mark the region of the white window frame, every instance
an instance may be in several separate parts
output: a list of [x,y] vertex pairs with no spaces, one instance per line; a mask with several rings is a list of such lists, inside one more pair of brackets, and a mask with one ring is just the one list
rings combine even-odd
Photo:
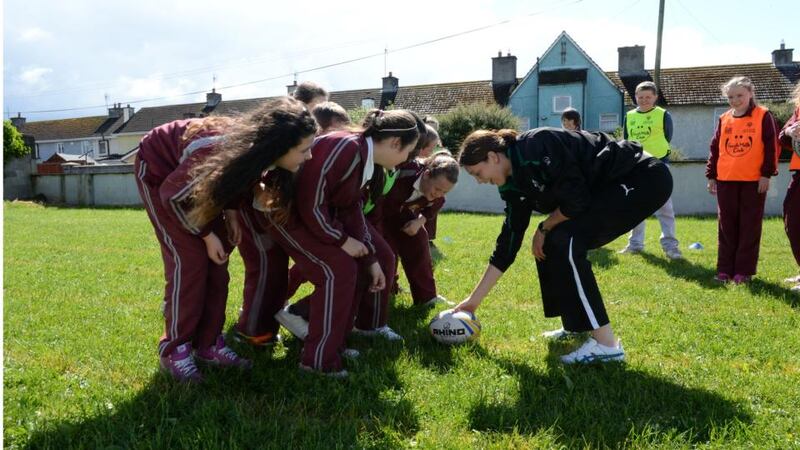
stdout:
[[81,154],[86,154],[84,155],[92,154],[93,156],[95,150],[92,141],[82,141],[81,144]]
[[376,105],[375,99],[367,97],[361,99],[361,107],[365,109],[372,109],[376,107],[375,105]]
[[[615,131],[620,125],[619,118],[619,114],[615,113],[601,113],[599,116],[599,127],[600,131]],[[609,127],[603,127],[604,122],[609,123],[611,122],[613,116],[613,122],[614,122],[613,126]]]
[[520,117],[520,129],[519,131],[523,132],[527,131],[531,129],[530,122],[530,117]]
[[[552,97],[553,102],[552,104],[553,108],[552,108],[554,113],[561,113],[568,108],[572,107],[572,95],[556,95]],[[568,105],[563,108],[559,109],[557,106],[558,100],[568,99]]]
[[104,140],[100,140],[99,142],[98,140],[98,155],[102,155],[103,156],[108,155],[108,141]]

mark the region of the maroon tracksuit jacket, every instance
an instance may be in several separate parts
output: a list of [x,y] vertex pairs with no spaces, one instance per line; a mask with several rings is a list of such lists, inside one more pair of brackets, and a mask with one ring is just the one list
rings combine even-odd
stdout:
[[[306,300],[309,311],[309,333],[305,340],[302,355],[302,364],[323,371],[338,371],[342,366],[340,353],[344,348],[346,334],[352,329],[356,306],[356,289],[367,285],[362,269],[376,261],[376,248],[362,212],[361,185],[369,144],[364,136],[347,132],[338,132],[319,137],[312,146],[312,159],[304,163],[296,178],[296,191],[289,222],[283,225],[273,223],[268,232],[288,253],[302,272],[316,286],[314,291]],[[356,260],[340,248],[349,236],[365,244],[370,254]]]
[[[383,233],[394,254],[398,256],[402,264],[409,283],[414,304],[422,304],[434,298],[437,294],[430,251],[428,244],[430,237],[427,230],[429,221],[433,221],[445,202],[444,197],[430,202],[423,195],[409,202],[409,198],[416,192],[415,185],[425,171],[424,165],[415,160],[401,165],[394,185],[382,203],[382,227]],[[401,230],[408,221],[415,219],[422,214],[426,219],[426,224],[412,237]],[[387,281],[396,282],[396,277],[387,274]]]
[[190,341],[194,348],[206,348],[213,345],[224,324],[229,277],[226,264],[218,265],[208,258],[205,244],[201,238],[213,231],[225,245],[227,238],[222,218],[218,217],[201,229],[191,226],[185,217],[189,206],[186,202],[194,182],[188,175],[190,169],[214,151],[214,144],[220,137],[201,133],[186,143],[182,138],[192,120],[181,120],[168,123],[152,130],[142,139],[135,163],[137,186],[160,245],[165,271],[166,284],[164,298],[165,333],[159,344],[159,355],[169,355],[175,347]]

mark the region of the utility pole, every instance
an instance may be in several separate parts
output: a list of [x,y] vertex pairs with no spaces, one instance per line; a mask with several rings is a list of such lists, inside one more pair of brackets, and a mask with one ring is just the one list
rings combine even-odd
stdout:
[[654,79],[656,86],[657,92],[660,93],[661,87],[660,79],[661,65],[661,55],[662,43],[663,25],[665,0],[659,0],[659,12],[658,21],[657,40],[654,75]]

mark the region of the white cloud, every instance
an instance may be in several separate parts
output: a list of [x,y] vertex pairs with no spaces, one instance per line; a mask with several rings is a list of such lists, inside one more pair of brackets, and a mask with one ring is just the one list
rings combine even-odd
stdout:
[[53,69],[46,67],[30,67],[32,68],[27,68],[22,71],[19,76],[19,80],[31,87],[37,87],[42,88],[46,83],[45,75],[53,72]]
[[33,27],[22,30],[19,36],[19,40],[23,42],[36,42],[48,39],[53,36],[52,34],[38,27]]

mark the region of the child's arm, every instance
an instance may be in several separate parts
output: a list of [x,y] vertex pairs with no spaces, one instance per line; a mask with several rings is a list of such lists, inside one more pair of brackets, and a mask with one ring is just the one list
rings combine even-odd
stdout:
[[764,157],[761,169],[761,177],[769,179],[771,177],[777,175],[777,158],[779,154],[778,134],[775,119],[768,110],[764,115],[762,122],[762,138],[764,146]]
[[627,124],[627,114],[623,114],[623,122],[622,127],[623,135],[623,139],[628,139]]
[[209,147],[197,151],[184,161],[171,173],[167,177],[159,187],[159,197],[169,215],[169,219],[180,225],[189,233],[202,237],[208,235],[212,229],[213,219],[206,224],[192,224],[188,219],[188,214],[192,207],[190,200],[193,187],[199,180],[190,178],[189,173],[192,167],[204,159],[213,149]]
[[794,110],[793,114],[783,127],[779,134],[779,140],[782,145],[791,146],[793,137],[792,132],[796,134],[800,133],[800,125],[797,124],[800,120],[800,106]]
[[671,142],[673,134],[673,123],[671,115],[668,111],[665,111],[664,117],[664,121],[663,126],[665,138],[669,144]]
[[717,176],[717,164],[719,157],[719,142],[721,130],[721,119],[718,119],[714,134],[711,141],[709,149],[709,158],[706,167],[705,176],[711,180],[716,180]]

